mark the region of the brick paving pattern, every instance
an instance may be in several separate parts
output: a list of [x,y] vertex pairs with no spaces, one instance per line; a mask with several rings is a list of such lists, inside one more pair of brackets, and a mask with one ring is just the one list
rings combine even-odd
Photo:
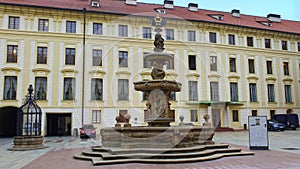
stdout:
[[[48,148],[40,150],[15,152],[6,150],[12,146],[12,139],[0,139],[0,169],[17,169],[21,168],[26,169],[79,169],[83,168],[124,169],[296,169],[300,169],[300,130],[295,131],[275,132],[269,132],[270,150],[262,151],[255,150],[255,156],[227,157],[217,160],[192,163],[166,164],[146,164],[136,163],[112,165],[100,166],[93,166],[91,161],[83,161],[74,159],[72,155],[79,153],[84,149],[88,149],[94,145],[99,145],[99,139],[86,139],[82,140],[78,138],[70,137],[46,137],[44,143]],[[215,135],[214,140],[219,143],[228,143],[235,147],[241,147],[245,151],[249,151],[249,135],[247,131],[241,131],[237,132],[217,132]]]

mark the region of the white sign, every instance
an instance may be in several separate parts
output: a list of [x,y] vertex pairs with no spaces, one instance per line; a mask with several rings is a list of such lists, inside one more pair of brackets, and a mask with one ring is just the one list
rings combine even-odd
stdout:
[[269,148],[268,134],[267,127],[267,117],[265,116],[248,116],[249,134],[249,139],[250,149],[253,150],[268,150]]

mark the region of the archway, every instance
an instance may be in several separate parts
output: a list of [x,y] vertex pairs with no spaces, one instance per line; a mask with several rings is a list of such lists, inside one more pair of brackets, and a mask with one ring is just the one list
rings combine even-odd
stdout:
[[0,137],[12,137],[18,135],[16,134],[17,130],[17,113],[19,109],[18,107],[14,107],[10,106],[8,107],[4,107],[0,108]]

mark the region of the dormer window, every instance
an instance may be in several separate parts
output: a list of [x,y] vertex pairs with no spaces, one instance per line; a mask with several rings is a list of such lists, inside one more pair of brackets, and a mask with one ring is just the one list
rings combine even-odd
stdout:
[[98,0],[92,0],[90,6],[93,7],[100,7],[100,1]]
[[160,14],[166,14],[166,10],[164,9],[155,9],[156,12]]
[[223,16],[225,15],[219,14],[209,14],[207,15],[217,20],[223,20]]
[[263,25],[271,27],[272,26],[272,22],[266,21],[256,21],[259,23]]

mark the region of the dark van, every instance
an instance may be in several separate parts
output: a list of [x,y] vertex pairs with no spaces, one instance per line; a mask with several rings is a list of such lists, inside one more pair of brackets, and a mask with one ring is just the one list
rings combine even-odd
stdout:
[[298,114],[277,114],[272,117],[272,119],[273,119],[279,122],[280,123],[286,124],[284,125],[286,126],[284,127],[289,128],[294,130],[299,127],[299,121]]

